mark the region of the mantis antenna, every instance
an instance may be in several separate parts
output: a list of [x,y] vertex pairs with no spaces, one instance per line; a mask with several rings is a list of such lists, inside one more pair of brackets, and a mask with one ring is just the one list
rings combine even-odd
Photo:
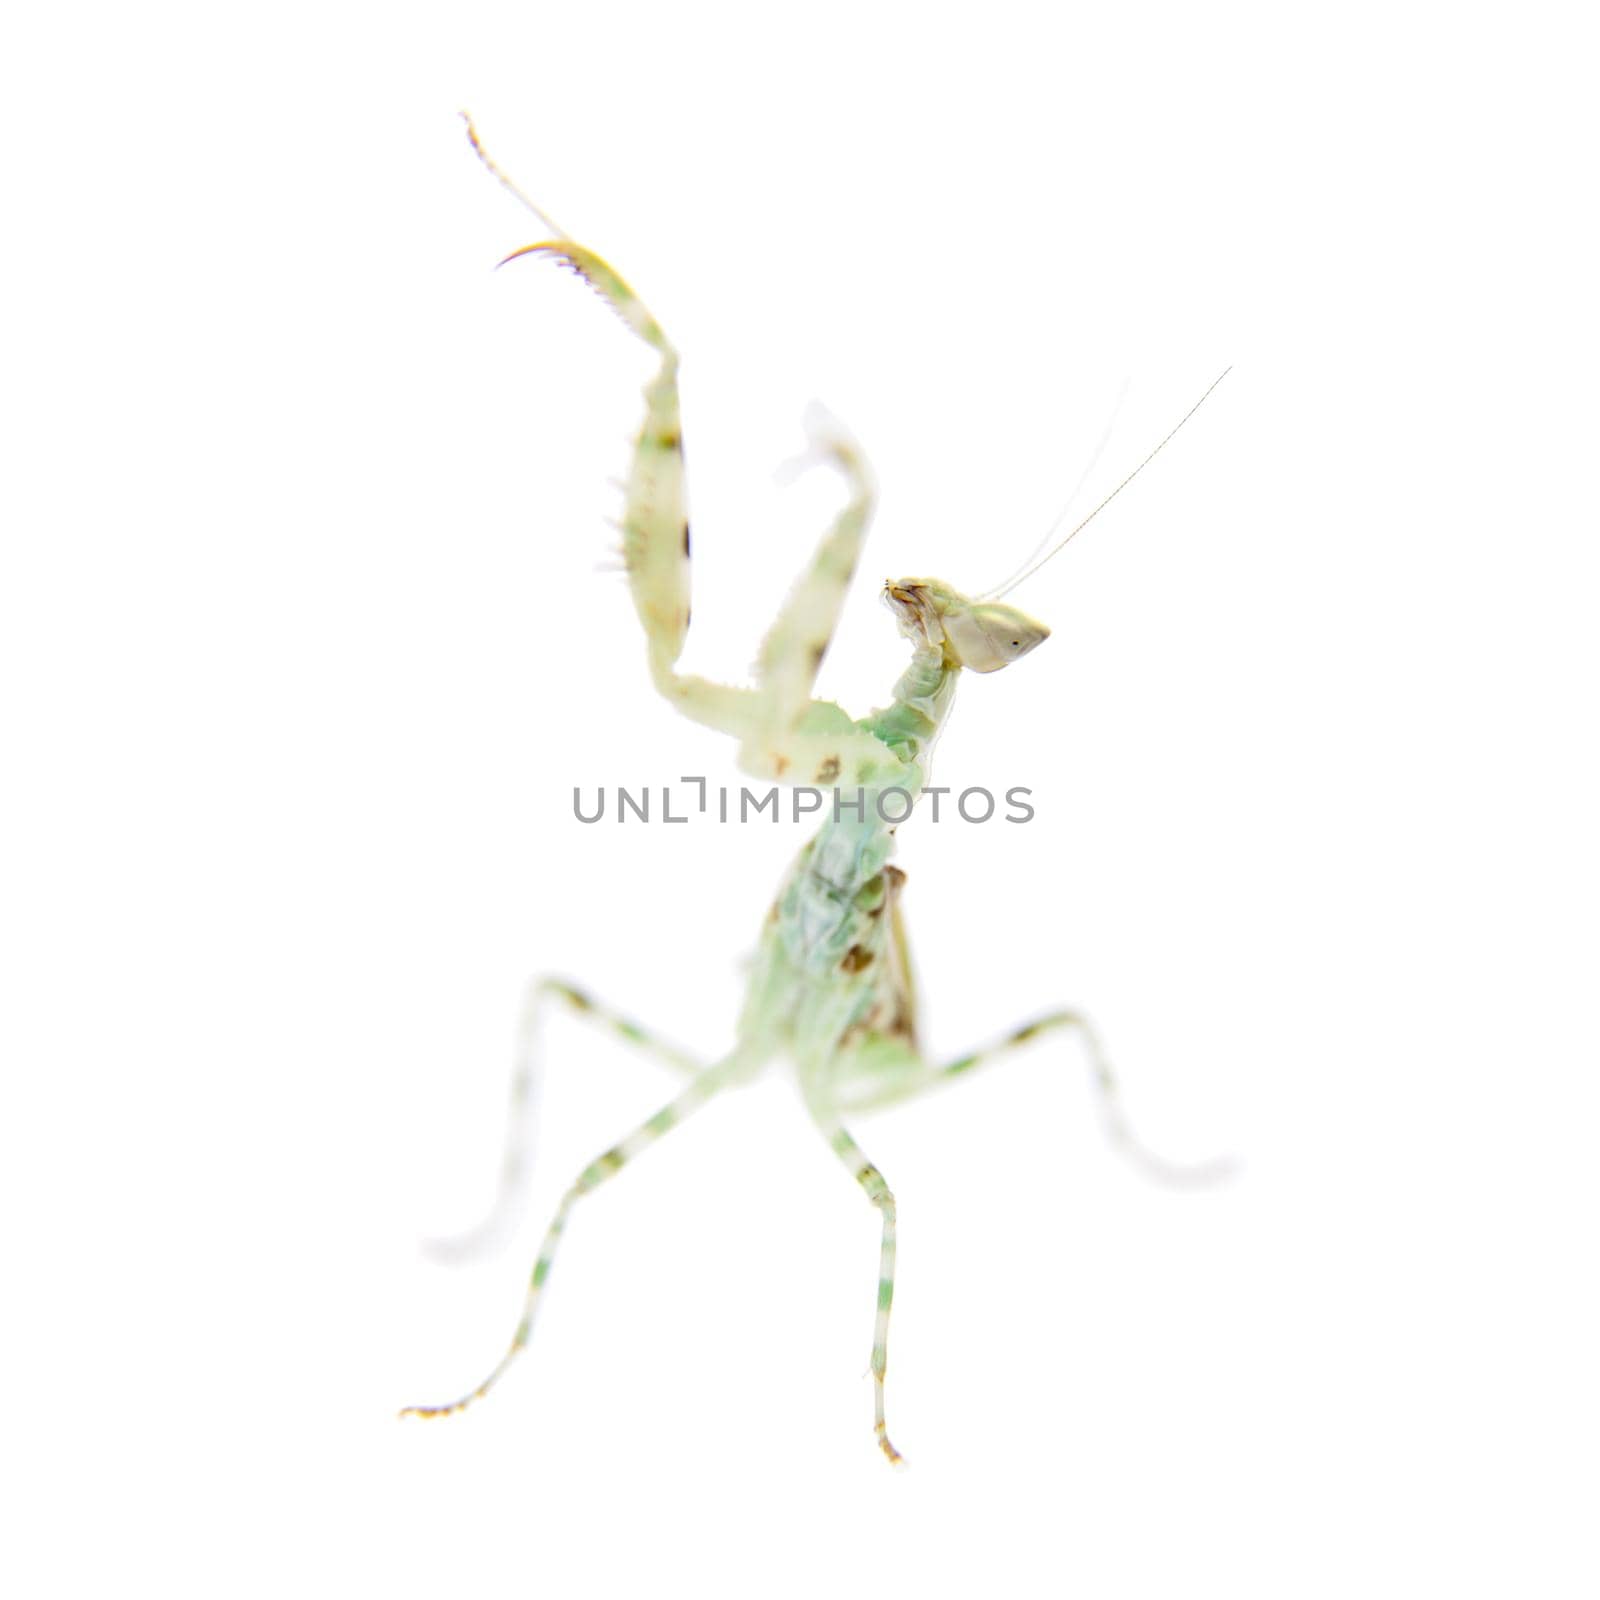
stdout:
[[459,113],[466,127],[467,135],[478,158],[495,179],[548,229],[554,238],[567,239],[571,237],[553,218],[524,193],[490,156],[480,139],[470,114],[464,110]]
[[[1124,380],[1111,414],[1094,449],[1077,481],[1056,517],[1030,553],[1019,565],[1018,572],[1025,571],[1052,541],[1068,516],[1098,464],[1109,441],[1128,394],[1129,382]],[[989,600],[997,591],[989,590],[973,597],[978,600]]]
[[1150,463],[1184,426],[1231,370],[1231,366],[1217,377],[1171,430],[1127,476],[1043,556],[1037,559],[1030,558],[1016,574],[998,587],[985,592],[985,598],[996,599],[1002,597],[1030,577],[1057,554],[1079,532],[1097,517]]

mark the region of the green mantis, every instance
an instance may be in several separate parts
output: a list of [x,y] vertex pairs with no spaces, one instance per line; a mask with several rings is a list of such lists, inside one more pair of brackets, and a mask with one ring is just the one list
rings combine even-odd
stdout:
[[[896,824],[929,784],[931,754],[964,672],[998,672],[1033,651],[1049,630],[1000,598],[1066,544],[1076,527],[999,589],[971,597],[934,578],[908,578],[887,583],[882,596],[911,655],[886,707],[858,719],[812,692],[856,569],[873,507],[870,475],[854,443],[833,430],[815,440],[818,453],[844,478],[849,497],[764,636],[752,687],[733,687],[682,673],[677,666],[690,622],[690,552],[676,350],[643,302],[607,262],[563,233],[504,178],[472,135],[474,146],[495,175],[537,214],[551,236],[508,256],[552,260],[576,272],[658,359],[624,487],[623,557],[653,685],[682,714],[735,740],[740,768],[759,779],[834,791],[834,806],[790,867],[761,932],[733,1048],[720,1060],[702,1064],[659,1042],[645,1029],[565,981],[544,979],[532,987],[512,1090],[512,1118],[498,1200],[482,1232],[497,1230],[514,1208],[525,1176],[519,1109],[528,1104],[536,1063],[533,1042],[540,1013],[553,1002],[622,1035],[683,1077],[683,1087],[663,1107],[583,1168],[563,1195],[536,1255],[519,1321],[500,1361],[473,1390],[449,1404],[411,1407],[402,1415],[433,1417],[456,1413],[489,1393],[528,1343],[541,1294],[576,1205],[717,1095],[783,1057],[793,1064],[809,1118],[880,1218],[879,1273],[871,1356],[875,1438],[890,1461],[901,1460],[886,1426],[885,1379],[895,1281],[897,1208],[890,1186],[848,1126],[856,1112],[895,1104],[964,1076],[1047,1034],[1075,1033],[1087,1054],[1100,1112],[1114,1143],[1154,1176],[1182,1181],[1210,1177],[1213,1169],[1170,1168],[1136,1143],[1119,1108],[1116,1082],[1096,1034],[1078,1011],[1056,1010],[1011,1030],[985,1048],[939,1063],[923,1052],[902,905],[905,875],[890,862]],[[1088,522],[1178,432],[1176,427],[1078,527]]]

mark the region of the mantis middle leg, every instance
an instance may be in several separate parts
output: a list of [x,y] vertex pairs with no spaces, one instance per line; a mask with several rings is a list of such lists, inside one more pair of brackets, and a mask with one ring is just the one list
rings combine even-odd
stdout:
[[927,1063],[908,1052],[901,1061],[859,1056],[869,1070],[843,1074],[834,1088],[840,1106],[856,1112],[895,1105],[998,1061],[1037,1039],[1056,1031],[1077,1034],[1090,1066],[1090,1081],[1101,1122],[1113,1146],[1137,1168],[1156,1181],[1173,1186],[1197,1186],[1219,1181],[1234,1169],[1227,1158],[1191,1164],[1173,1162],[1150,1151],[1135,1135],[1121,1103],[1120,1084],[1097,1031],[1081,1012],[1063,1008],[1025,1024],[989,1046],[941,1064]]
[[487,1251],[503,1239],[520,1210],[533,1160],[533,1122],[541,1062],[542,1021],[551,1001],[563,1003],[580,1020],[603,1027],[677,1073],[693,1077],[706,1065],[658,1038],[636,1022],[563,979],[545,977],[529,982],[523,1001],[507,1109],[506,1126],[497,1192],[488,1213],[478,1224],[461,1234],[429,1242],[428,1251],[438,1259],[458,1261]]

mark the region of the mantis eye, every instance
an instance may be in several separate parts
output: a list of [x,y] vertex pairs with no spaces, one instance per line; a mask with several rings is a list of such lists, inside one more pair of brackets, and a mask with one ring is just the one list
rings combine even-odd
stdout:
[[1012,607],[997,603],[975,603],[947,611],[941,618],[947,642],[964,667],[982,674],[998,670],[1026,654],[1049,636],[1049,629]]

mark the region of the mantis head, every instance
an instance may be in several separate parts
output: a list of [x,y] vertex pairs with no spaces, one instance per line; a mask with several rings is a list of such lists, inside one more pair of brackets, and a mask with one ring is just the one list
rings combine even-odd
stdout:
[[1056,535],[1067,516],[1072,498],[1038,547],[1008,580],[972,599],[934,579],[888,580],[883,597],[895,614],[902,635],[940,649],[947,663],[984,673],[996,671],[1026,654],[1050,635],[1048,628],[999,600],[1046,564],[1136,478],[1184,425],[1228,373],[1225,368],[1171,430],[1086,516],[1057,540]]
[[883,595],[905,637],[940,648],[948,662],[981,673],[996,671],[1023,656],[1049,636],[1049,629],[1014,607],[996,602],[971,600],[936,579],[905,579],[886,583]]

